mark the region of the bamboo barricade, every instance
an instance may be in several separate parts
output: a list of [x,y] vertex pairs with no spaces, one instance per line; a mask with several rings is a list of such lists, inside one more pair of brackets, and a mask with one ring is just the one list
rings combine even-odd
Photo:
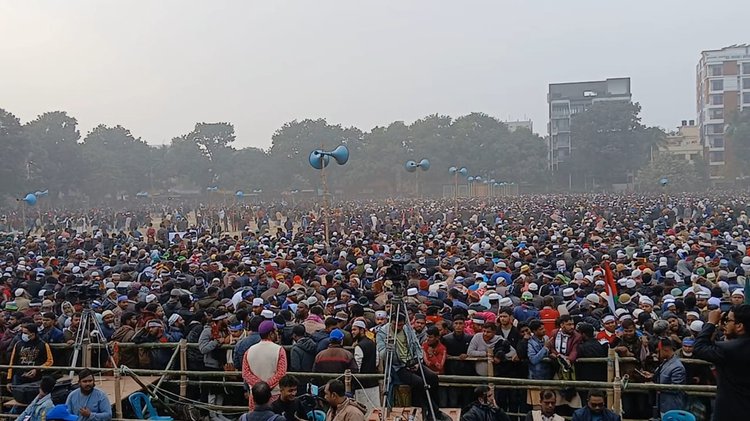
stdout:
[[[697,385],[665,385],[650,383],[628,383],[624,387],[620,372],[620,362],[633,362],[636,358],[629,357],[621,358],[611,349],[607,357],[578,359],[582,363],[606,363],[607,376],[606,381],[593,381],[533,380],[525,378],[516,378],[494,377],[493,350],[488,350],[486,356],[464,358],[463,361],[484,361],[488,363],[487,377],[475,376],[440,375],[440,386],[472,387],[478,384],[488,384],[492,391],[496,388],[535,389],[547,388],[556,389],[571,387],[586,389],[596,388],[606,390],[609,404],[616,413],[622,414],[622,394],[624,390],[643,393],[654,391],[681,391],[694,396],[715,396],[717,386]],[[91,370],[101,372],[114,371],[115,393],[115,417],[122,417],[122,398],[120,388],[121,377],[129,372],[138,375],[157,375],[161,377],[158,383],[151,387],[157,392],[162,383],[173,384],[179,386],[179,397],[186,398],[188,385],[221,385],[233,387],[243,387],[241,371],[195,371],[187,370],[187,349],[198,344],[187,343],[184,339],[177,343],[148,343],[144,344],[126,343],[118,343],[119,349],[145,348],[149,349],[164,348],[175,348],[168,366],[175,365],[175,359],[179,357],[179,370],[166,370],[134,369],[122,367],[119,369],[90,367],[94,348],[103,348],[103,344],[87,342],[83,348],[83,359]],[[343,374],[347,391],[352,391],[352,377],[362,379],[381,379],[383,374],[353,374],[348,371]],[[288,373],[303,378],[315,377],[321,379],[341,378],[341,373]],[[28,366],[28,368],[57,371],[80,371],[83,367],[54,367]],[[685,363],[710,365],[707,361],[692,359],[681,359]],[[49,344],[53,348],[67,348],[67,344]],[[222,349],[233,349],[233,345],[222,345]],[[10,366],[0,364],[0,370],[7,370]],[[243,407],[225,407],[229,410],[236,410]],[[447,359],[456,360],[460,358],[448,356]]]

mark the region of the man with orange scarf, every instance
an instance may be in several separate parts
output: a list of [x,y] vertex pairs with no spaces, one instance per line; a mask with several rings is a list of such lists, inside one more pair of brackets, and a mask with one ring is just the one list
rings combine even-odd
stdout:
[[[269,320],[265,320],[260,325],[258,332],[261,338],[260,342],[250,347],[245,353],[243,358],[242,375],[248,389],[260,381],[265,381],[272,389],[272,393],[271,402],[275,401],[280,395],[279,381],[286,374],[287,368],[287,361],[285,349],[276,343],[277,337],[276,327],[273,321]],[[251,394],[249,397],[249,407],[252,412],[254,404]]]

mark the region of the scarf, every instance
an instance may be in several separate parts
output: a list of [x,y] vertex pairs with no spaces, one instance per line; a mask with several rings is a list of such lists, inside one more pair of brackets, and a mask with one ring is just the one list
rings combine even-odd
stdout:
[[560,328],[556,334],[555,341],[555,350],[561,355],[567,356],[568,354],[567,350],[568,342],[570,335],[565,334]]

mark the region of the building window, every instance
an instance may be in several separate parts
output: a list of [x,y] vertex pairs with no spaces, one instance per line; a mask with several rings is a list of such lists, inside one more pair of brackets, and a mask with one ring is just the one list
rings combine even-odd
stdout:
[[750,62],[746,62],[748,63],[743,63],[742,68],[742,74],[749,75],[750,75]]
[[750,90],[750,78],[744,78],[742,84],[743,89],[747,89]]
[[713,137],[709,139],[710,144],[709,142],[711,148],[723,148],[724,146],[724,141],[723,137]]
[[705,124],[706,134],[723,134],[724,132],[724,124],[707,124],[706,126]]
[[750,104],[750,92],[745,92],[743,95],[743,104]]
[[722,76],[723,74],[723,65],[719,64],[715,64],[717,65],[710,65],[709,68],[709,76]]
[[710,105],[723,105],[723,95],[719,94],[713,94],[715,95],[710,95]]
[[716,80],[712,80],[710,81],[710,85],[711,91],[723,91],[724,88],[722,79],[718,79]]
[[713,151],[709,152],[709,162],[724,162],[724,152],[722,151]]
[[716,108],[712,109],[709,109],[709,118],[712,119],[722,119],[724,118],[723,113],[723,108]]

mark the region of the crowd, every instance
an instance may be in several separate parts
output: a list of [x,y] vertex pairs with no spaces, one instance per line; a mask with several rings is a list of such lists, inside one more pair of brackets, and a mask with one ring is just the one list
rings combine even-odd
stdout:
[[[350,421],[379,405],[378,380],[354,377],[355,400],[339,395],[340,385],[316,379],[313,373],[380,373],[391,350],[395,384],[410,386],[412,404],[440,417],[438,408],[461,407],[466,414],[488,411],[526,413],[534,408],[548,409],[545,417],[603,410],[602,393],[566,388],[554,392],[497,388],[489,397],[487,390],[439,387],[440,375],[495,376],[537,379],[606,380],[606,365],[576,360],[607,356],[610,349],[623,358],[620,368],[629,381],[669,384],[716,384],[713,369],[698,358],[718,364],[729,351],[722,347],[744,333],[744,284],[750,273],[750,195],[718,192],[714,196],[552,195],[480,200],[404,200],[344,202],[330,212],[327,244],[320,211],[311,205],[278,204],[236,208],[162,209],[161,214],[139,210],[113,212],[115,223],[87,223],[85,231],[74,224],[40,223],[26,233],[7,233],[0,243],[0,295],[4,312],[0,320],[0,361],[13,366],[7,375],[8,386],[39,385],[43,372],[23,366],[72,364],[73,348],[59,349],[48,344],[76,344],[82,331],[110,344],[109,352],[97,352],[98,363],[164,370],[173,352],[171,348],[118,348],[117,343],[189,342],[188,370],[240,370],[247,385],[245,399],[219,385],[197,389],[195,398],[219,406],[244,400],[253,410],[288,401],[309,382],[325,385],[333,419]],[[644,418],[673,409],[687,409],[706,421],[716,406],[733,405],[740,410],[750,403],[724,402],[705,397],[690,397],[679,391],[663,391],[654,396],[626,391],[622,398],[626,418]],[[393,311],[393,294],[400,286],[392,261],[402,261],[404,313]],[[719,384],[733,375],[730,368],[719,371]],[[228,418],[215,408],[208,414],[213,421]],[[336,405],[347,405],[346,416],[336,415]],[[293,378],[287,372],[312,374]]]

